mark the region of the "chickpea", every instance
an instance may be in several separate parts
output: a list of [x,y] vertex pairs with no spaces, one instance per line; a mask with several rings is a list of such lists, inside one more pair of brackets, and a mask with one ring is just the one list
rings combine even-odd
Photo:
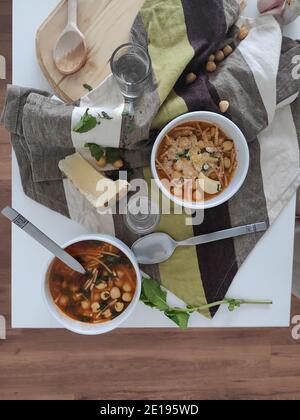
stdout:
[[211,54],[208,59],[208,62],[214,62],[215,60],[215,55],[213,54]]
[[177,159],[177,163],[176,161],[173,166],[175,170],[176,171],[181,172],[183,169],[183,162],[180,158],[178,161]]
[[71,284],[69,288],[72,293],[75,293],[79,291],[80,290],[80,286],[75,284]]
[[231,160],[227,157],[225,158],[224,159],[224,165],[225,169],[229,169],[231,166]]
[[84,301],[81,302],[81,306],[83,310],[89,310],[91,307],[91,305],[89,301],[84,300]]
[[106,289],[107,287],[107,283],[105,282],[100,282],[96,287],[96,289],[101,290],[99,291]]
[[193,192],[193,201],[195,201],[199,202],[204,200],[204,196],[202,191],[197,189]]
[[223,50],[223,52],[225,56],[226,57],[230,55],[233,51],[233,49],[230,45],[226,45]]
[[97,165],[101,168],[103,168],[107,165],[107,161],[105,157],[101,157],[99,161],[97,161]]
[[206,66],[206,70],[209,72],[213,72],[217,70],[217,67],[215,63],[210,61],[209,61]]
[[114,168],[117,169],[121,169],[124,165],[124,164],[123,160],[120,159],[113,163]]
[[118,302],[115,304],[115,308],[116,312],[121,313],[123,311],[124,307],[124,303],[120,302]]
[[110,292],[110,295],[112,299],[118,299],[121,295],[120,289],[117,287],[113,287]]
[[107,301],[108,300],[110,296],[110,292],[108,291],[103,291],[101,294],[101,298],[103,301]]
[[220,102],[219,105],[220,110],[222,113],[226,113],[228,110],[230,106],[230,103],[228,101],[224,100]]
[[127,292],[122,295],[122,300],[125,302],[131,302],[132,298],[132,295],[129,293]]
[[186,84],[189,85],[193,83],[197,80],[197,78],[196,74],[195,74],[191,72],[192,73],[187,74],[186,79]]
[[225,57],[224,52],[221,50],[217,51],[217,52],[215,56],[216,61],[219,62],[223,61]]
[[243,26],[244,27],[241,27],[238,37],[240,41],[244,40],[247,37],[249,33],[249,29],[247,27]]
[[182,199],[183,195],[183,188],[181,187],[175,187],[173,190],[173,194],[177,197],[181,199]]
[[107,319],[111,318],[112,314],[111,310],[109,309],[107,309],[103,314],[104,318]]
[[132,288],[130,284],[129,283],[125,283],[123,286],[124,293],[125,292],[131,292],[132,290]]
[[231,141],[225,141],[223,144],[223,148],[224,152],[230,152],[233,148],[233,142]]
[[69,301],[69,300],[68,296],[62,295],[59,300],[58,302],[61,307],[66,307],[68,305]]
[[93,313],[96,313],[100,311],[100,307],[99,303],[96,302],[91,305],[91,310],[92,308]]

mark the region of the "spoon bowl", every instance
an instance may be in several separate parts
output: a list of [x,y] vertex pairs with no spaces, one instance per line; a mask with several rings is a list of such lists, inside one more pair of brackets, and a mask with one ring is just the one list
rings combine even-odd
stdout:
[[138,262],[143,265],[156,264],[161,263],[169,259],[173,254],[177,246],[177,242],[173,240],[170,236],[164,233],[153,233],[138,240],[133,244],[132,249],[133,253],[137,256]]
[[54,48],[53,57],[56,66],[61,73],[66,75],[70,75],[80,70],[86,62],[87,58],[87,47],[85,37],[79,29],[77,25],[77,0],[68,0],[68,24],[58,39]]

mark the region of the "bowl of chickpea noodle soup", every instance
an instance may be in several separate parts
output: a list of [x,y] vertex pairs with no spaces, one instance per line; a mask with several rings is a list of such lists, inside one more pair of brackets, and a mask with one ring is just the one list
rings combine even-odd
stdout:
[[106,235],[87,235],[75,239],[62,247],[81,263],[88,273],[83,275],[74,271],[56,258],[52,259],[48,265],[43,286],[43,293],[48,309],[55,319],[64,327],[73,332],[86,335],[98,335],[115,329],[129,317],[138,303],[141,291],[141,276],[137,262],[133,254],[127,246],[117,239]]
[[159,188],[165,196],[179,205],[189,209],[200,209],[213,208],[226,202],[236,194],[244,183],[249,167],[249,149],[245,138],[241,131],[234,123],[224,116],[210,112],[199,111],[180,116],[166,126],[159,135],[153,147],[151,161],[152,174]]

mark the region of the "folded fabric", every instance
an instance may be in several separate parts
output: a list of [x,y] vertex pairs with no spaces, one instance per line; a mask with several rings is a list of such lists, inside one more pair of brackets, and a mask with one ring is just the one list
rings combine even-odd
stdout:
[[[201,234],[244,224],[265,221],[273,224],[300,184],[299,146],[300,132],[300,78],[294,76],[294,57],[300,54],[300,43],[283,37],[281,27],[271,15],[252,19],[241,18],[238,0],[146,0],[132,28],[132,39],[148,49],[152,62],[152,79],[143,96],[135,105],[135,118],[133,122],[124,112],[124,102],[112,76],[76,104],[64,104],[51,98],[48,93],[13,87],[8,90],[6,106],[2,119],[12,136],[12,143],[18,159],[24,191],[31,198],[77,221],[93,232],[99,231],[116,235],[130,245],[138,237],[127,230],[122,215],[99,216],[68,180],[63,179],[58,167],[59,160],[71,154],[77,149],[87,157],[87,150],[83,151],[84,143],[95,143],[105,147],[121,148],[128,166],[134,169],[134,177],[149,179],[149,156],[155,132],[173,118],[188,111],[205,110],[219,112],[219,102],[226,99],[230,104],[228,116],[242,129],[249,143],[250,155],[250,167],[247,179],[239,193],[226,204],[205,212],[204,223],[198,226],[186,226],[186,215],[162,215],[159,230],[165,231],[178,240]],[[239,269],[262,235],[257,234],[192,248],[179,249],[168,262],[151,268],[146,271],[188,304],[199,305],[223,299]],[[74,133],[73,129],[88,109],[94,116],[104,111],[112,117],[85,134]],[[232,45],[233,53],[222,62],[214,73],[208,74],[206,68],[208,57],[227,44]],[[241,42],[237,36],[241,25],[249,29],[249,36]],[[191,71],[197,75],[196,81],[188,86],[184,81]],[[204,315],[215,315],[215,311]]]

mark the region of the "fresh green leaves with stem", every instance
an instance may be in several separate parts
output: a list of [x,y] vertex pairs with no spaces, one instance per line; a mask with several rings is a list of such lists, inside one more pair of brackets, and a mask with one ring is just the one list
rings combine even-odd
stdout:
[[190,315],[195,312],[199,312],[223,305],[228,305],[229,312],[231,312],[243,305],[272,305],[273,301],[263,301],[249,300],[225,298],[224,300],[201,306],[188,306],[184,308],[172,307],[167,303],[167,292],[162,288],[158,282],[150,278],[143,277],[142,290],[140,300],[146,305],[161,311],[170,319],[182,329],[187,329]]
[[85,112],[73,129],[74,132],[82,134],[90,131],[96,127],[96,126],[101,124],[101,120],[112,120],[113,118],[103,111],[101,113],[97,113],[97,117],[96,117],[89,113],[89,108],[87,108]]
[[107,158],[106,159],[107,163],[113,164],[117,161],[121,159],[122,159],[122,154],[120,150],[115,148],[104,148],[96,144],[92,143],[87,143],[86,142],[85,147],[89,148],[92,157],[97,161],[98,161],[103,157]]

